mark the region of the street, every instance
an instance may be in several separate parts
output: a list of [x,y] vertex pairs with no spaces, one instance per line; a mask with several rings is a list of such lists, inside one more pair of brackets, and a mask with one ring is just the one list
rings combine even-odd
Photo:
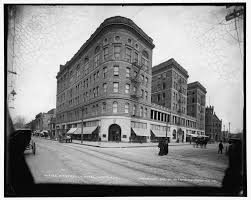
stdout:
[[222,154],[217,154],[217,144],[209,144],[206,149],[202,148],[194,148],[193,145],[185,145],[169,146],[169,154],[165,156],[158,156],[158,148],[154,147],[126,148],[101,148],[70,143],[60,143],[56,141],[36,137],[32,139],[36,142],[37,151],[35,156],[30,151],[25,152],[26,160],[36,183],[66,183],[89,184],[121,185],[158,186],[220,186],[228,163],[226,155]]

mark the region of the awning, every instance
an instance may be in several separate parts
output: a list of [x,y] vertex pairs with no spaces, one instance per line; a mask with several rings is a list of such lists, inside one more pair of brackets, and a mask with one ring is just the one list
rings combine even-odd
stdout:
[[187,134],[193,137],[198,137],[198,135],[196,134]]
[[[154,130],[155,131],[151,130],[152,132],[155,136],[156,137],[166,137],[166,131]],[[167,137],[171,137],[170,134],[170,132],[167,132]]]
[[[83,127],[83,134],[92,134],[92,132],[98,127],[96,126],[94,127]],[[81,128],[77,128],[74,132],[73,134],[81,134]]]
[[148,132],[147,134],[147,129],[133,128],[132,127],[133,132],[138,136],[150,136]]
[[44,133],[48,133],[48,131],[46,130],[41,131]]
[[66,133],[68,134],[72,134],[78,129],[76,128],[70,128],[70,130]]

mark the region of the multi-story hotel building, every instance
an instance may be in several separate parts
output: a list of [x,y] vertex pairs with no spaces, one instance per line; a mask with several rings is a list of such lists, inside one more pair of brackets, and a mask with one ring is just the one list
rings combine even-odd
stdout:
[[[154,104],[151,103],[152,91],[152,70],[154,70],[153,75],[153,79],[157,78],[159,67],[152,68],[152,51],[154,47],[153,40],[145,33],[132,21],[126,18],[117,16],[106,19],[91,36],[73,57],[73,58],[64,65],[60,65],[60,70],[57,75],[56,132],[59,134],[71,133],[78,136],[83,133],[84,139],[89,140],[116,141],[147,141],[156,140],[167,135],[171,141],[175,141],[179,138],[182,142],[186,137],[186,133],[196,133],[196,118],[191,117],[186,115],[186,84],[188,76],[186,71],[182,68],[172,59],[171,62],[173,66],[165,70],[173,74],[177,73],[177,79],[172,77],[170,78],[171,89],[168,85],[165,95],[166,101],[159,105],[158,101],[153,100]],[[178,94],[178,98],[174,98],[170,97],[170,103],[167,98],[175,92]],[[177,103],[180,97],[182,103]],[[182,78],[183,83],[178,82]],[[178,106],[173,106],[175,102]],[[176,82],[177,86],[172,85]],[[178,136],[180,132],[182,137]]]

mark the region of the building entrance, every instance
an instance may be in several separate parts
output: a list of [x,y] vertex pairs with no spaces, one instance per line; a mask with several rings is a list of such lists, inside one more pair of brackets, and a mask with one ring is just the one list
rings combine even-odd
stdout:
[[121,141],[121,130],[120,126],[116,124],[112,124],[109,128],[108,135],[108,141],[115,141],[117,142]]

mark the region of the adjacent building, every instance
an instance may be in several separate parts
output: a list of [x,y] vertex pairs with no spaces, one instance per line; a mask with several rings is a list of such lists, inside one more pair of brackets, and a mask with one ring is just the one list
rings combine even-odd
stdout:
[[195,82],[189,83],[187,86],[187,115],[191,116],[196,118],[196,127],[199,131],[198,132],[199,135],[204,135],[205,133],[205,112],[206,94],[207,92],[205,88],[202,84],[197,81]]
[[211,106],[207,107],[206,106],[206,110],[205,127],[206,135],[210,137],[211,140],[215,141],[219,141],[223,139],[224,138],[228,138],[228,132],[222,132],[222,120],[220,120],[217,116],[214,111],[214,106],[209,105]]
[[[152,51],[154,47],[153,40],[131,20],[127,18],[117,16],[106,19],[83,45],[73,57],[73,58],[64,65],[60,65],[60,69],[57,75],[56,129],[56,135],[69,133],[78,138],[83,134],[85,140],[117,141],[128,142],[140,141],[142,142],[157,141],[161,138],[168,137],[171,142],[180,142],[185,140],[195,134],[204,134],[204,129],[202,129],[202,120],[198,120],[198,116],[191,116],[187,115],[187,83],[188,75],[187,71],[183,68],[173,59],[171,59],[159,65],[152,68]],[[198,88],[198,94],[202,89]]]

